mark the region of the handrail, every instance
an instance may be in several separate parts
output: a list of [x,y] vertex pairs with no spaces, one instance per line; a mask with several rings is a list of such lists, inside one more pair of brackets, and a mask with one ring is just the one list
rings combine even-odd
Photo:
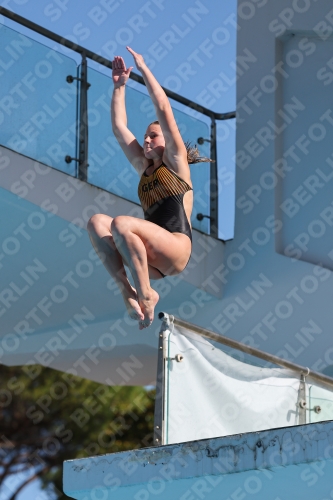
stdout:
[[158,313],[159,319],[166,322],[171,321],[177,326],[189,329],[201,336],[236,349],[264,360],[297,372],[306,377],[311,377],[313,380],[318,381],[333,387],[333,378],[329,377],[317,372],[313,371],[308,368],[283,359],[271,354],[265,352],[259,349],[249,346],[245,344],[209,330],[185,321],[163,312]]
[[[112,69],[112,62],[109,60],[59,35],[5,8],[0,6],[0,14],[58,43],[82,55],[83,54],[90,59],[101,64],[108,68]],[[236,114],[235,111],[224,113],[217,113],[186,98],[172,91],[162,87],[168,97],[197,111],[205,115],[218,120],[225,120],[235,118]],[[143,78],[138,74],[131,72],[130,77],[133,80],[145,85]]]

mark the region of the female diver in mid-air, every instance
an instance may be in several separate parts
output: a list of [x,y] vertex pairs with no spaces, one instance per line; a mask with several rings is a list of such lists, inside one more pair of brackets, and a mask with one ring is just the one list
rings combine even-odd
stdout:
[[[159,299],[159,295],[150,285],[150,279],[160,279],[167,275],[175,275],[183,271],[187,264],[191,255],[192,239],[190,220],[193,203],[193,192],[188,162],[210,161],[199,157],[197,148],[193,148],[188,152],[179,132],[168,98],[162,88],[146,65],[142,56],[127,47],[134,59],[136,67],[141,73],[154,106],[158,120],[149,125],[144,136],[144,143],[142,147],[127,126],[127,118],[125,104],[125,86],[133,67],[126,69],[123,58],[116,56],[112,64],[112,74],[114,89],[111,104],[112,129],[124,153],[140,176],[138,194],[144,213],[145,220],[123,215],[114,218],[101,214],[94,215],[89,221],[88,230],[92,243],[106,268],[118,285],[131,318],[138,320],[140,330],[151,325],[154,317],[154,309]],[[134,280],[135,290],[131,285],[127,277],[124,264],[128,266]],[[192,159],[187,157],[192,154]]]

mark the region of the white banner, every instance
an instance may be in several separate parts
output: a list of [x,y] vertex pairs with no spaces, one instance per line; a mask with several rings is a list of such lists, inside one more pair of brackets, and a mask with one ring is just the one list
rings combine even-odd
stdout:
[[[298,424],[298,394],[300,383],[298,375],[282,368],[263,368],[240,361],[228,355],[200,336],[188,330],[174,326],[173,331],[169,331],[165,383],[165,444],[176,443],[261,430],[278,427],[292,426]],[[184,357],[180,362],[175,359],[178,354]]]

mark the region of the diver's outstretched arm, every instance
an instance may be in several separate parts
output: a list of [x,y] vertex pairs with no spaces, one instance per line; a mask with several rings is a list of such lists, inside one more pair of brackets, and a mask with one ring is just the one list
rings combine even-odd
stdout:
[[133,134],[128,128],[127,123],[127,116],[125,102],[125,90],[127,81],[132,67],[126,69],[126,68],[123,58],[117,56],[114,59],[112,65],[112,77],[114,84],[114,89],[111,102],[111,112],[112,130],[123,151],[130,162],[138,172],[140,176],[144,169],[144,156],[143,149]]
[[187,155],[185,146],[174,117],[172,109],[169,100],[161,86],[145,63],[143,56],[137,53],[129,47],[126,49],[132,54],[137,68],[141,73],[146,85],[149,94],[154,105],[157,116],[159,122],[165,139],[166,145],[164,156],[167,163],[171,168],[181,175],[184,180],[189,179],[189,169],[187,161]]

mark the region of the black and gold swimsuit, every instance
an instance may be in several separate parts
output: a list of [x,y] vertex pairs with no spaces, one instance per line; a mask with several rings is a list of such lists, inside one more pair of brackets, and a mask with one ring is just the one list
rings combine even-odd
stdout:
[[174,172],[168,168],[162,163],[151,175],[147,175],[145,171],[141,177],[138,188],[138,194],[144,213],[145,220],[152,222],[172,233],[177,232],[185,234],[192,240],[192,234],[191,229],[184,207],[183,202],[184,194],[193,189]]

